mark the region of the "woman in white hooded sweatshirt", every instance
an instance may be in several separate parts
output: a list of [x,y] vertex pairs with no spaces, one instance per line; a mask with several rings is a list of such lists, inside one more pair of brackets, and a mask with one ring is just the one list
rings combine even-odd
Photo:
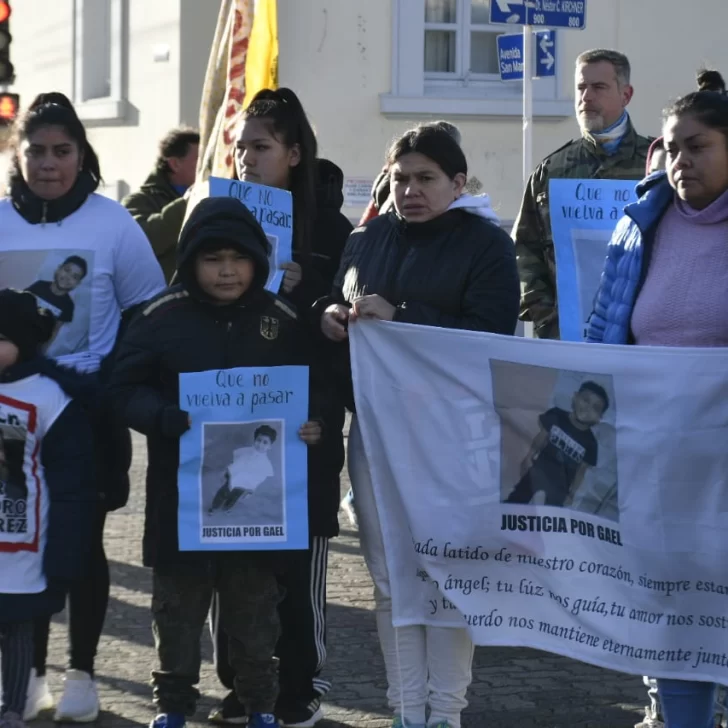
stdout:
[[[389,149],[388,164],[394,208],[351,233],[331,295],[315,304],[324,336],[340,345],[339,356],[348,358],[348,324],[359,319],[375,319],[513,335],[517,323],[519,288],[513,241],[498,225],[487,196],[463,195],[468,166],[463,151],[449,133],[441,128],[424,126],[407,132]],[[464,698],[471,680],[472,644],[466,629],[417,626],[393,628],[390,582],[384,544],[369,468],[355,416],[349,439],[349,466],[362,549],[375,586],[378,630],[388,678],[388,701],[394,713],[392,728],[424,728],[460,728],[460,714],[467,704]],[[356,408],[349,390],[350,406]]]

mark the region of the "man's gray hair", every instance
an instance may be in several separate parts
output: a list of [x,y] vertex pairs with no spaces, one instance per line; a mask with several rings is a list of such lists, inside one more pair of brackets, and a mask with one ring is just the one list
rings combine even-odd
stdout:
[[630,63],[626,55],[620,52],[609,49],[594,49],[585,52],[578,56],[576,63],[577,67],[586,64],[592,64],[602,62],[609,62],[614,68],[618,83],[622,86],[630,84],[631,70]]

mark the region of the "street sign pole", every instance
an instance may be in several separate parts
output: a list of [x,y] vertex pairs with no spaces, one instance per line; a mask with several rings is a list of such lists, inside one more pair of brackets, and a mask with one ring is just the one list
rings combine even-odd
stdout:
[[532,170],[533,144],[533,48],[532,29],[530,25],[523,25],[523,153],[523,189],[525,190]]
[[[555,75],[556,55],[556,37],[553,32],[539,30],[537,52],[532,35],[533,28],[565,28],[579,30],[586,28],[586,0],[573,0],[558,2],[551,0],[490,0],[490,23],[511,26],[523,25],[522,48],[520,55],[513,42],[520,34],[503,34],[498,37],[498,58],[501,81],[511,81],[520,80],[516,63],[517,58],[522,61],[523,105],[523,131],[522,135],[523,157],[522,179],[525,191],[532,171],[533,155],[533,80],[534,70],[539,77]],[[533,337],[533,324],[526,324],[524,336]],[[533,57],[536,50],[536,63]]]

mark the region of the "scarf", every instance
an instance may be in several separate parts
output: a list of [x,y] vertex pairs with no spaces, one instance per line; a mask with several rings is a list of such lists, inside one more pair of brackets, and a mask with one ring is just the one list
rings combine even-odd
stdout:
[[65,195],[53,200],[43,200],[32,192],[22,176],[18,174],[10,180],[10,195],[13,205],[20,215],[32,224],[59,223],[80,208],[97,188],[99,183],[89,172],[81,171],[74,185]]
[[622,140],[629,130],[630,121],[628,113],[625,110],[620,118],[614,124],[599,132],[590,132],[590,135],[598,145],[602,147],[607,154],[611,156],[617,151]]

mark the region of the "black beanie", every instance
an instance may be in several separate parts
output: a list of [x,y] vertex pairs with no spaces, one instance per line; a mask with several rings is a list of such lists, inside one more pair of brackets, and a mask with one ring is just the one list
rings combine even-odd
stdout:
[[0,334],[13,343],[18,347],[21,359],[28,359],[37,354],[41,346],[49,341],[54,331],[56,324],[56,319],[47,308],[39,308],[37,299],[32,293],[19,291],[12,289],[0,290]]

